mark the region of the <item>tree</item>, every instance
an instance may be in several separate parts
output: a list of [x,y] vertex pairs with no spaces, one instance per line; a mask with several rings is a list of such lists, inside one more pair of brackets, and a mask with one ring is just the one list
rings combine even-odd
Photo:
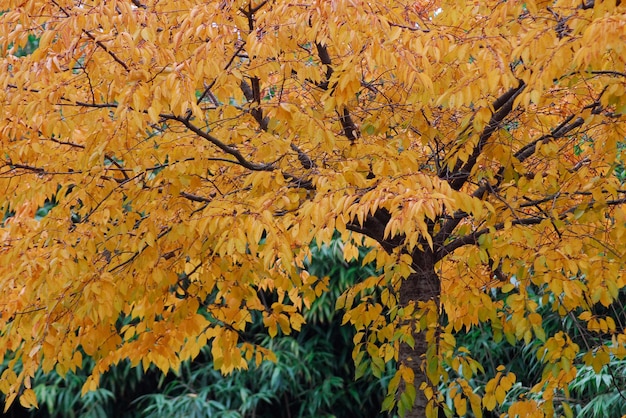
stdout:
[[[456,414],[494,409],[516,380],[504,364],[481,400],[465,383],[482,368],[454,338],[455,332],[484,322],[493,327],[495,338],[543,342],[543,400],[520,399],[510,407],[509,414],[552,413],[557,392],[569,384],[579,348],[565,332],[547,335],[527,289],[531,282],[553,295],[552,310],[563,316],[577,315],[591,332],[611,333],[611,343],[595,346],[585,361],[594,368],[626,355],[624,329],[609,313],[597,314],[596,305],[610,306],[624,285],[625,192],[616,170],[625,133],[625,5],[618,1],[405,2],[224,0],[208,2],[139,0],[98,2],[33,0],[28,2],[9,1],[1,17],[2,155],[0,208],[4,211],[0,272],[2,282],[0,351],[11,358],[0,384],[9,405],[18,394],[23,405],[36,402],[29,382],[37,369],[65,372],[79,367],[85,354],[97,363],[83,391],[95,389],[98,375],[122,359],[168,371],[210,343],[215,366],[225,372],[273,358],[270,351],[238,339],[257,311],[272,335],[301,329],[302,310],[326,289],[325,278],[309,275],[304,267],[311,242],[328,243],[336,231],[341,234],[346,261],[357,257],[360,244],[373,247],[363,262],[374,262],[383,273],[365,278],[337,301],[346,322],[356,327],[354,362],[379,374],[387,361],[397,358],[399,365],[385,404],[411,416],[434,415],[441,400],[435,388],[440,379],[452,381]],[[40,40],[30,55],[16,55],[31,36]],[[46,217],[34,219],[35,212],[46,204],[53,207]],[[494,290],[508,295],[500,301],[490,298]]]

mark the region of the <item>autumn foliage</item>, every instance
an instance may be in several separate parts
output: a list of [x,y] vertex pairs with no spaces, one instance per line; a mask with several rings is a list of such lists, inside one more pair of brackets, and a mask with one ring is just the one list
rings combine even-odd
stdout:
[[[346,261],[357,257],[361,245],[373,247],[363,262],[376,264],[381,274],[365,278],[338,300],[346,324],[356,327],[354,359],[380,373],[393,358],[400,364],[383,407],[418,416],[435,414],[441,400],[435,388],[442,379],[449,383],[456,415],[471,410],[477,416],[501,403],[517,377],[503,366],[481,398],[466,382],[482,368],[455,339],[455,333],[483,323],[508,342],[542,340],[544,369],[541,400],[518,399],[509,414],[552,416],[558,394],[573,379],[579,362],[601,367],[612,357],[626,358],[626,336],[623,326],[594,308],[611,306],[626,285],[626,188],[616,174],[626,133],[626,5],[619,1],[460,1],[228,0],[197,2],[182,0],[10,0],[0,18],[0,209],[5,216],[0,231],[0,352],[10,361],[0,380],[9,404],[18,396],[24,406],[36,403],[30,380],[38,368],[64,373],[81,365],[83,356],[92,356],[97,364],[84,392],[98,387],[98,375],[122,359],[168,372],[209,344],[216,367],[227,372],[273,359],[272,353],[239,338],[254,315],[260,315],[271,336],[303,327],[303,310],[326,289],[328,278],[310,276],[304,268],[311,242],[327,243],[339,232]],[[556,314],[577,316],[590,332],[607,335],[610,343],[592,347],[584,360],[576,356],[581,348],[566,334],[547,335],[526,288],[541,287]],[[22,52],[30,36],[39,40],[33,53]],[[44,217],[34,215],[44,204],[53,207]]]

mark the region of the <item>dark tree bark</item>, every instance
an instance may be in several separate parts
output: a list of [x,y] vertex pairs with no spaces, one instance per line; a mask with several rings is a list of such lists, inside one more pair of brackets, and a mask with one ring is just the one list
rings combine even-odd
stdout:
[[[439,259],[438,253],[429,249],[427,242],[424,239],[421,246],[427,250],[415,250],[412,255],[412,267],[415,271],[401,283],[399,298],[400,305],[405,306],[414,303],[417,309],[421,301],[428,304],[429,300],[439,316],[441,287],[439,277],[436,272],[435,265]],[[419,390],[423,383],[429,384],[423,361],[425,360],[428,347],[425,330],[416,331],[415,324],[411,324],[413,330],[414,348],[406,344],[401,344],[399,354],[399,363],[413,370],[415,378],[414,383],[416,390],[416,398],[412,410],[408,411],[405,418],[425,417],[428,401],[423,390]],[[362,226],[355,224],[347,224],[349,229],[366,235],[378,241],[385,250],[390,253],[403,244],[405,236],[398,236],[391,238],[384,239],[384,228],[390,218],[388,211],[384,208],[376,211],[374,215],[368,216]]]
[[[413,302],[417,305],[421,302],[433,301],[439,315],[440,281],[434,267],[435,261],[434,255],[429,251],[424,252],[417,252],[413,254],[413,267],[416,271],[402,282],[399,298],[401,305],[405,306]],[[413,336],[415,343],[413,349],[407,344],[400,345],[399,362],[412,369],[415,374],[416,399],[413,409],[406,414],[406,418],[425,417],[428,401],[423,390],[419,390],[423,383],[430,384],[426,375],[424,362],[429,344],[426,339],[426,329],[419,332],[414,332]]]

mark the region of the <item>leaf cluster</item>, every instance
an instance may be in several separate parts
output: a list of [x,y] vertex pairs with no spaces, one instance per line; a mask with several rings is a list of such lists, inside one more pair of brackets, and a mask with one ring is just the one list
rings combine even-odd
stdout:
[[55,372],[44,373],[39,369],[34,379],[34,391],[39,401],[39,408],[31,411],[29,416],[54,418],[79,417],[97,418],[113,416],[154,417],[310,417],[377,416],[387,383],[366,372],[357,382],[353,378],[355,372],[351,354],[354,331],[341,325],[339,314],[334,310],[337,297],[356,282],[373,267],[361,265],[360,261],[367,250],[362,248],[359,259],[349,263],[344,261],[341,242],[336,238],[329,246],[312,246],[311,260],[306,263],[309,272],[329,279],[328,290],[304,312],[308,322],[299,333],[270,338],[259,316],[246,332],[246,337],[276,353],[276,362],[264,362],[258,368],[251,364],[249,370],[238,371],[226,376],[216,370],[209,348],[203,348],[196,360],[183,362],[177,373],[161,374],[153,365],[146,370],[132,367],[128,360],[114,366],[102,376],[99,388],[82,396],[81,391],[95,362],[86,356],[80,370],[69,372],[63,377]]
[[[551,294],[544,289],[533,286],[529,291],[530,299],[537,303],[537,313],[542,316],[542,327],[548,337],[563,333],[571,336],[581,349],[572,365],[576,373],[565,389],[552,393],[553,389],[545,385],[545,368],[546,361],[543,342],[537,338],[529,343],[517,341],[512,344],[503,339],[499,339],[490,324],[479,324],[455,335],[458,349],[457,356],[470,356],[482,366],[479,373],[466,380],[472,391],[479,394],[483,399],[494,376],[505,370],[515,376],[515,381],[496,407],[483,410],[484,416],[500,416],[507,413],[513,405],[524,399],[530,399],[542,404],[547,399],[555,399],[554,414],[569,416],[592,417],[620,416],[626,413],[624,399],[626,395],[623,388],[626,381],[626,370],[623,358],[611,355],[602,360],[597,354],[603,352],[605,346],[612,346],[615,340],[610,333],[593,333],[586,330],[586,323],[579,318],[580,311],[563,317],[552,309]],[[606,308],[599,304],[593,309],[596,315],[609,315],[617,323],[626,324],[626,293],[622,291],[619,298]],[[450,412],[455,408],[453,388],[456,384],[446,381],[439,386]],[[463,375],[448,366],[452,380]],[[502,299],[506,295],[494,291],[493,299]],[[466,416],[477,416],[471,412]]]

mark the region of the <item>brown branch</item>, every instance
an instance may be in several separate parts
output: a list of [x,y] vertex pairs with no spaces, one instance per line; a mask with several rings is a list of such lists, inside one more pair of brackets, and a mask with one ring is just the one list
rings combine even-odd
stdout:
[[[563,195],[568,196],[566,195],[577,196],[590,196],[594,194],[591,192],[577,191],[579,192],[572,192],[568,193],[564,192],[559,192],[539,199],[533,200],[527,197],[522,197],[527,201],[519,205],[520,208],[535,206],[547,202],[556,200],[559,196]],[[615,190],[615,193],[626,194],[626,190]],[[602,190],[602,192],[606,192],[606,190]]]
[[[257,90],[255,90],[253,86],[251,86],[244,80],[241,81],[240,86],[245,98],[250,102],[255,102],[260,103],[260,95],[258,92],[258,79],[253,77],[252,81],[257,81]],[[296,145],[292,143],[290,146],[298,155],[298,159],[305,169],[310,169],[316,167],[315,162],[303,151]],[[268,132],[269,118],[263,116],[262,110],[258,107],[251,110],[251,113],[263,131]]]
[[[444,246],[436,250],[436,259],[440,260],[447,255],[459,248],[470,244],[477,245],[479,237],[493,231],[499,231],[505,228],[506,223],[499,223],[494,226],[485,228],[456,239]],[[583,203],[572,207],[560,214],[556,219],[563,220],[569,215],[573,213],[582,206],[587,206],[586,210],[593,209],[595,205],[618,206],[626,203],[626,198],[621,198],[600,202],[592,201],[587,203]],[[546,216],[535,216],[530,218],[518,219],[511,221],[511,225],[535,225],[540,223],[545,220],[549,220],[554,223],[554,218]]]
[[595,0],[586,0],[588,1],[583,0],[581,6],[580,4],[579,8],[584,10],[591,9],[595,6]]
[[244,80],[241,81],[240,86],[241,89],[244,94],[244,96],[249,103],[255,103],[254,107],[250,111],[250,113],[255,119],[263,131],[268,131],[269,123],[269,118],[264,117],[262,110],[260,107],[261,98],[260,95],[260,80],[256,77],[252,77],[251,80],[252,86]]
[[[251,85],[242,79],[240,83],[240,87],[247,101],[251,103],[256,103],[256,105],[250,112],[257,122],[259,126],[263,131],[267,132],[269,128],[269,118],[264,116],[260,107],[261,101],[260,81],[258,77],[250,77]],[[290,146],[298,155],[298,159],[305,169],[310,169],[316,167],[315,162],[303,151],[296,145],[292,143]],[[265,2],[255,8],[251,8],[247,11],[241,10],[248,19],[249,27],[250,31],[254,29],[254,23],[253,14],[265,4]],[[298,184],[306,184],[305,189],[313,189],[312,183],[308,180],[302,180],[292,175],[283,173],[283,176],[290,177],[292,181]]]
[[553,194],[540,199],[534,200],[530,200],[528,197],[524,196],[523,197],[526,201],[525,203],[521,203],[519,206],[520,208],[533,207],[537,207],[537,205],[540,205],[547,202],[553,201],[559,197],[560,193],[561,192]]
[[[159,116],[165,120],[175,120],[181,123],[186,127],[199,136],[209,141],[228,154],[232,155],[237,160],[231,160],[224,158],[208,158],[208,160],[225,162],[240,165],[251,170],[258,171],[271,171],[275,169],[274,164],[263,164],[248,162],[236,148],[226,145],[213,136],[205,132],[193,125],[187,117],[180,117],[169,114],[160,114]],[[75,102],[63,97],[61,99],[69,103],[59,103],[60,106],[75,106],[93,108],[117,108],[118,105],[110,103],[97,103]],[[291,183],[299,187],[311,190],[315,189],[311,181],[307,179],[302,179],[292,174],[282,172],[283,176],[289,179]],[[84,145],[69,143],[66,145],[72,145],[84,149]],[[167,165],[165,165],[145,169],[147,171],[154,170]],[[45,174],[72,174],[76,172],[60,173],[50,173],[46,172]],[[298,158],[302,162],[304,151],[302,154],[298,153]],[[27,90],[38,94],[40,90],[31,89]],[[17,89],[18,87],[14,85],[8,85],[8,87]],[[307,159],[315,166],[314,162],[306,155]],[[189,158],[182,161],[194,160]],[[142,113],[147,113],[147,111],[142,111]],[[53,139],[56,142],[62,142]],[[20,168],[28,168],[26,167],[17,167]]]
[[382,208],[377,210],[374,215],[369,215],[364,220],[363,225],[359,225],[353,221],[346,224],[346,228],[351,231],[365,235],[377,241],[387,253],[391,253],[394,249],[402,244],[405,239],[404,234],[386,239],[384,234],[385,228],[391,217],[387,209]]
[[107,154],[104,155],[105,161],[107,160],[116,167],[120,170],[124,177],[124,180],[128,180],[129,178],[128,174],[127,174],[125,169],[117,162],[115,158]]
[[7,166],[11,169],[9,171],[16,169],[22,169],[34,172],[40,174],[47,174],[46,170],[44,168],[31,166],[17,163],[13,163],[9,161],[5,166]]
[[141,172],[131,178],[125,179],[121,181],[117,181],[118,185],[110,190],[103,199],[98,202],[95,207],[92,208],[80,221],[80,223],[85,223],[98,209],[117,189],[122,186],[131,181],[143,176],[146,173]]
[[[101,48],[119,64],[124,68],[126,72],[130,72],[128,66],[118,57],[105,46],[102,42],[97,40],[91,33],[84,29],[81,31],[88,36],[91,40],[95,42],[95,44]],[[66,17],[71,17],[71,15],[66,11],[64,7],[60,6],[55,0],[50,1],[61,10]]]
[[49,140],[56,143],[63,145],[67,145],[78,148],[83,149],[85,148],[85,146],[80,144],[75,143],[68,141],[61,141],[54,138],[46,138]]
[[423,33],[429,33],[431,29],[426,29],[418,27],[411,27],[406,25],[390,22],[389,21],[389,26],[394,27],[398,27],[402,29],[404,29],[415,32],[415,31],[419,31]]
[[100,178],[104,180],[114,181],[115,182],[119,184],[125,183],[126,181],[126,179],[113,177],[111,176],[101,175]]
[[307,179],[303,179],[301,178],[286,172],[282,172],[283,177],[284,177],[289,180],[290,184],[295,185],[295,187],[313,191],[315,187],[311,181],[311,180]]
[[[592,9],[595,7],[595,0],[583,0],[581,5],[578,8],[583,10]],[[621,0],[617,0],[615,3],[616,8],[617,7],[621,5]]]
[[[139,256],[142,252],[146,250],[149,246],[148,244],[144,244],[142,248],[134,253],[131,257],[108,270],[109,273],[113,273],[114,271],[119,269],[130,263]],[[155,241],[161,238],[171,231],[172,227],[171,226],[166,228],[161,232],[156,237]]]
[[[174,120],[179,122],[202,138],[212,143],[226,153],[233,156],[237,160],[231,160],[224,158],[208,158],[208,160],[225,162],[240,165],[248,169],[255,171],[271,171],[275,169],[274,163],[263,164],[251,162],[245,159],[241,153],[235,148],[224,143],[208,133],[193,125],[188,117],[181,117],[170,114],[160,114],[159,116],[164,120]],[[91,103],[75,101],[62,97],[60,99],[69,103],[58,103],[59,106],[75,106],[91,108],[117,108],[118,104],[106,103]],[[314,190],[315,188],[310,180],[301,178],[290,173],[282,172],[283,176],[288,179],[292,185],[309,190]],[[298,153],[298,158],[305,168],[311,163],[311,168],[316,166],[310,157],[300,150]],[[38,93],[41,91],[34,89],[23,89],[34,93]],[[72,145],[83,148],[85,147],[79,144],[69,143],[66,145]],[[210,95],[210,85],[203,94]],[[267,131],[267,121],[260,126]],[[162,166],[145,169],[147,171],[157,169]],[[17,85],[7,85],[11,88],[18,89]],[[296,146],[292,144],[292,150]],[[183,161],[194,160],[192,158]],[[141,111],[145,114],[148,111]]]
[[344,107],[342,114],[340,114],[340,122],[342,127],[342,131],[343,135],[347,137],[351,144],[354,145],[356,140],[360,135],[360,132],[353,121],[347,107]]
[[131,1],[136,7],[141,8],[147,9],[147,6],[143,4],[138,0],[131,0]]
[[[477,245],[479,237],[488,233],[492,230],[501,230],[505,227],[505,223],[500,223],[488,228],[484,228],[454,240],[448,244],[436,250],[435,254],[436,260],[440,260],[457,249],[469,244]],[[510,221],[512,225],[533,225],[538,224],[548,218],[540,217],[532,217]]]
[[298,159],[303,167],[306,169],[311,169],[317,167],[317,166],[313,160],[303,151],[296,145],[292,143],[290,146],[292,150],[294,150],[298,155]]
[[48,309],[47,308],[47,306],[42,306],[44,307],[32,308],[31,308],[27,310],[15,312],[12,314],[15,316],[22,315],[26,315],[35,312]]
[[179,195],[189,200],[196,202],[210,203],[210,202],[214,199],[201,196],[200,196],[182,191]]
[[[583,124],[584,120],[580,117],[574,120],[575,116],[572,114],[562,122],[549,134],[543,135],[534,141],[521,148],[514,156],[520,163],[524,161],[534,154],[539,143],[546,143],[552,140],[559,139]],[[468,216],[465,212],[459,211],[446,221],[433,240],[436,246],[442,246],[444,242],[448,239],[452,232],[464,218]],[[504,167],[501,167],[496,176],[497,181],[495,185],[490,184],[485,182],[477,189],[472,194],[473,197],[481,198],[491,190],[497,190],[501,181],[503,180],[504,171]]]
[[[206,132],[195,126],[186,118],[163,114],[159,116],[164,119],[175,120],[181,123],[190,130],[202,138],[212,143],[226,153],[235,157],[236,161],[217,158],[212,158],[212,160],[221,161],[237,164],[250,170],[257,171],[272,171],[276,169],[274,163],[254,163],[249,161],[235,148],[228,145]],[[281,172],[284,177],[289,179],[291,183],[308,190],[314,190],[314,186],[310,180],[302,179],[289,173]]]
[[[146,168],[145,169],[146,173],[148,171],[153,171],[162,169],[166,167],[172,166],[172,165],[184,162],[193,161],[196,159],[193,157],[188,157],[183,159],[174,161],[168,163],[158,164],[154,166]],[[130,171],[134,171],[130,169],[125,169],[123,170]]]
[[571,124],[569,122],[574,119],[575,115],[571,115],[549,134],[543,135],[536,140],[519,150],[514,156],[519,162],[523,162],[528,158],[535,153],[537,145],[541,143],[546,143],[554,139],[559,139],[573,130],[583,125],[584,119],[580,117],[576,118]]
[[208,141],[226,153],[234,157],[239,165],[250,170],[257,171],[271,171],[275,169],[273,164],[254,163],[249,161],[235,148],[224,143],[209,133],[204,131],[193,124],[187,118],[168,114],[161,114],[160,117],[164,119],[178,121],[195,134]]
[[[64,101],[69,103],[57,103],[56,106],[73,106],[93,108],[117,108],[119,105],[112,103],[91,103],[79,101],[75,101],[67,98],[61,95],[60,100]],[[22,91],[26,91],[32,93],[41,93],[40,89],[21,88]],[[7,88],[18,89],[20,88],[17,85],[11,84],[7,84]]]
[[253,8],[250,2],[249,7],[248,11],[240,7],[239,11],[245,16],[249,19],[251,19],[255,13],[263,7],[268,3],[268,0],[266,0],[254,7]]
[[[243,50],[245,46],[245,42],[242,42],[241,44],[233,54],[223,69],[223,71],[226,71],[232,64],[239,53]],[[202,94],[201,94],[197,100],[196,104],[199,105],[202,101],[209,93],[212,88],[215,84],[217,80],[217,76],[205,89]]]
[[0,174],[4,175],[14,170],[19,169],[25,170],[39,175],[67,175],[82,174],[84,171],[75,171],[71,168],[66,171],[48,171],[44,168],[32,166],[24,164],[17,163],[13,163],[10,161],[3,165],[3,167],[9,167],[8,171]]
[[[340,111],[336,111],[339,115],[339,120],[342,127],[342,134],[347,137],[351,144],[354,144],[356,140],[360,135],[360,131],[354,122],[347,107],[345,107]],[[316,85],[323,90],[328,90],[330,86],[330,80],[334,72],[330,55],[326,46],[316,42],[316,47],[318,54],[318,56],[322,64],[326,66],[326,70],[325,81]]]
[[493,106],[495,112],[492,116],[489,122],[480,135],[478,142],[474,148],[473,152],[465,163],[459,162],[451,173],[444,173],[444,178],[449,178],[453,179],[449,183],[452,189],[459,190],[463,187],[468,179],[486,143],[491,136],[501,125],[501,124],[508,114],[512,111],[514,99],[522,92],[525,87],[525,83],[521,80],[518,87],[509,89],[508,91],[494,101]]
[[61,99],[69,102],[71,102],[66,104],[60,103],[56,104],[59,106],[75,106],[79,107],[98,108],[117,108],[119,105],[111,103],[90,103],[78,101],[70,101],[70,100],[63,97]]
[[596,75],[609,75],[617,77],[625,77],[626,79],[626,73],[616,71],[608,70],[595,70],[597,71],[592,71],[589,73]]
[[[525,87],[525,83],[521,82],[518,87],[509,89],[506,93],[495,99],[492,105],[495,112],[482,133],[472,155],[468,160],[464,166],[459,166],[452,175],[442,173],[442,177],[455,177],[450,184],[453,189],[458,190],[466,183],[473,167],[476,163],[479,156],[486,142],[504,119],[511,112],[513,102]],[[443,244],[458,225],[468,214],[462,211],[458,211],[453,214],[452,218],[447,219],[433,239],[433,243],[437,247],[443,246]],[[473,192],[472,197],[482,198],[490,186],[484,182],[478,189]],[[505,172],[502,166],[499,174]]]
[[322,64],[326,66],[326,70],[325,81],[319,87],[323,89],[323,90],[327,90],[329,86],[329,81],[332,76],[334,72],[331,59],[326,46],[316,42],[316,47],[318,54],[318,56]]
[[91,33],[86,30],[83,29],[82,32],[86,34],[91,40],[95,42],[95,44],[101,48],[115,61],[123,67],[126,72],[130,72],[130,70],[128,66],[118,57],[104,45],[101,41],[97,40],[96,39]]
[[[242,80],[240,86],[248,102],[252,104],[250,112],[257,122],[263,131],[267,131],[269,126],[269,118],[264,117],[261,107],[261,97],[260,78],[253,76],[255,77],[250,77],[250,85],[244,80]],[[247,18],[248,24],[248,30],[252,33],[255,29],[255,23],[254,14],[264,6],[267,2],[267,0],[253,8],[251,1],[247,10],[240,8],[239,11]]]

